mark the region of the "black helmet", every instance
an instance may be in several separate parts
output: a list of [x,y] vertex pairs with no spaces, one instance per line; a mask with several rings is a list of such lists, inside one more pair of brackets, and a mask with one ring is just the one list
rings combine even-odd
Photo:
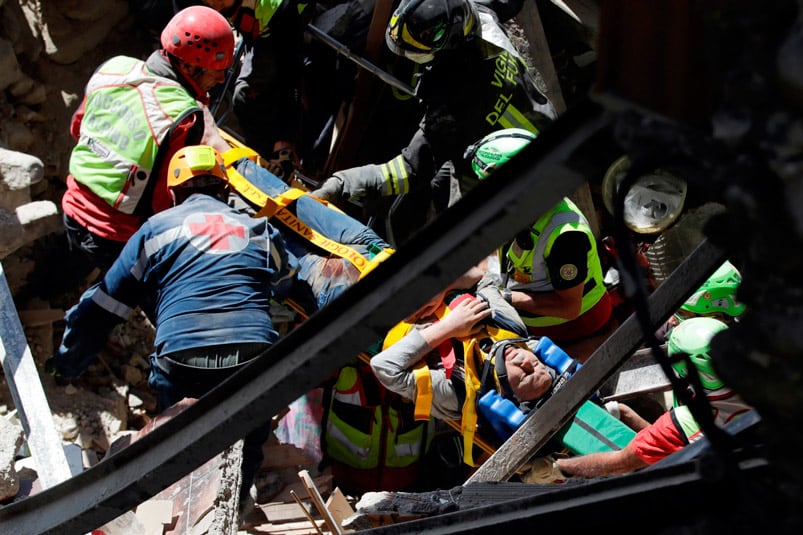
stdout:
[[441,50],[455,48],[461,43],[480,33],[480,22],[475,8],[470,0],[403,0],[392,15],[386,30],[386,42],[391,51],[419,63],[426,63],[434,59],[434,54]]

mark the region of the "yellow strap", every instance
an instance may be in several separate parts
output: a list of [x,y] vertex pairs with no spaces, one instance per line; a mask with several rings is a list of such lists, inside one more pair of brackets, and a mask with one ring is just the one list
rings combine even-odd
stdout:
[[[464,365],[465,381],[466,399],[462,408],[461,425],[461,432],[463,436],[463,441],[464,453],[463,460],[469,466],[475,466],[473,458],[473,447],[478,418],[476,408],[476,393],[480,387],[480,381],[471,365]],[[474,359],[474,351],[480,351],[476,338],[472,338],[463,342],[464,346],[464,358],[466,363]]]
[[417,390],[415,402],[414,417],[416,421],[425,421],[430,419],[433,394],[431,377],[429,369],[425,362],[421,361],[414,367],[413,372],[415,378]]
[[243,146],[241,147],[233,147],[221,154],[224,164],[227,168],[232,166],[237,161],[243,158],[247,158],[252,161],[257,162],[259,156],[257,152],[248,147]]
[[[308,193],[295,188],[291,188],[274,198],[267,195],[261,190],[255,186],[234,167],[228,167],[227,172],[230,185],[239,193],[254,205],[262,207],[254,217],[262,217],[275,218],[283,223],[290,229],[319,247],[334,255],[348,260],[360,273],[360,278],[363,277],[391,254],[394,249],[385,249],[370,261],[351,247],[330,239],[315,231],[300,220],[287,208],[290,204]],[[225,153],[227,154],[233,151],[238,151],[242,149],[233,149]],[[245,156],[232,160],[236,161]]]

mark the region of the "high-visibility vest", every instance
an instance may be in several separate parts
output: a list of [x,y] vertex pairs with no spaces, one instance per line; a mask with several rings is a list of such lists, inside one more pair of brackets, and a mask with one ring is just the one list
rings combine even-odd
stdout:
[[79,132],[79,139],[70,156],[69,169],[76,181],[84,185],[115,209],[127,214],[133,214],[148,189],[157,154],[162,143],[174,125],[192,113],[201,113],[196,101],[178,82],[157,76],[150,72],[143,61],[125,56],[117,56],[102,64],[87,83],[85,109]]
[[[281,5],[291,0],[243,0],[239,8],[233,17],[231,21],[240,32],[254,38],[261,37],[266,37],[270,35],[269,23],[282,6]],[[308,2],[296,2],[296,9],[300,15],[308,6]]]
[[325,454],[332,459],[358,469],[404,468],[419,462],[426,451],[430,437],[430,422],[419,422],[414,420],[410,406],[399,397],[383,388],[376,380],[370,368],[363,362],[341,368],[325,402],[324,408],[326,412],[325,427],[322,431]]
[[[597,251],[595,238],[588,223],[580,210],[568,199],[564,198],[561,202],[541,216],[530,229],[533,246],[524,250],[515,240],[505,252],[506,258],[500,259],[503,266],[508,262],[512,269],[512,278],[507,285],[508,289],[534,292],[554,290],[547,268],[545,259],[549,254],[555,241],[563,232],[580,231],[587,235],[591,246],[587,254],[587,274],[585,280],[581,308],[581,315],[596,305],[606,292],[601,265]],[[529,327],[542,327],[562,324],[570,320],[553,316],[533,316],[519,310],[522,321]]]

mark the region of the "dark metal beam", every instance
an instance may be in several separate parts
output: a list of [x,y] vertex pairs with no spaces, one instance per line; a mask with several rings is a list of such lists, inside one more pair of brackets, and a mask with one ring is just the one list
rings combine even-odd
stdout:
[[83,533],[91,530],[129,510],[180,479],[319,383],[383,336],[391,326],[426,302],[429,298],[580,185],[584,178],[572,169],[570,161],[588,140],[609,123],[601,107],[589,101],[566,112],[490,180],[483,182],[437,220],[411,238],[407,244],[336,301],[314,315],[252,363],[177,416],[124,449],[64,483],[0,509],[0,532],[18,535],[49,533]]

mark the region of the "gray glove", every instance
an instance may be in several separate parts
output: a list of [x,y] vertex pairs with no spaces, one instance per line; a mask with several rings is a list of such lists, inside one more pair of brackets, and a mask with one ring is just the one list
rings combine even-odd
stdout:
[[359,203],[367,197],[376,197],[385,194],[385,182],[380,165],[370,164],[339,171],[333,176],[326,180],[321,188],[313,192],[313,195],[331,202],[341,200]]
[[334,176],[329,178],[323,183],[321,187],[315,190],[310,193],[314,196],[327,201],[332,202],[340,201],[343,197],[343,180],[336,176]]

